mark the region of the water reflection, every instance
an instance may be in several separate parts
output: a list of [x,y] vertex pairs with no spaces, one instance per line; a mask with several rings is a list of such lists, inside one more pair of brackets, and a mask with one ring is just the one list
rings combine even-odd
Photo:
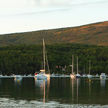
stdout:
[[77,81],[77,105],[79,102],[79,91],[80,79],[76,79]]
[[[40,88],[41,90],[42,93],[43,91],[43,103],[44,103],[47,101],[45,100],[47,95],[48,98],[50,84],[50,79],[42,80],[38,80],[35,78],[34,77],[35,81],[35,86]],[[47,89],[46,90],[46,88],[47,88]]]
[[89,85],[89,98],[91,94],[91,86],[92,80],[90,79],[88,79]]
[[15,86],[16,85],[21,85],[22,81],[23,78],[21,77],[22,78],[18,77],[14,77]]
[[38,80],[35,78],[34,77],[35,81],[35,86],[41,88],[43,91],[44,88],[47,84],[47,80]]
[[101,79],[100,82],[102,88],[106,88],[105,87],[106,80],[105,79]]
[[[93,104],[106,105],[104,104],[108,105],[108,85],[107,87],[108,80],[90,79],[92,80],[84,79],[79,79],[61,78],[52,78],[49,80],[37,80],[33,78],[23,78],[23,80],[17,81],[19,80],[15,80],[12,78],[4,79],[2,78],[1,80],[2,82],[0,86],[0,96],[1,102],[6,102],[1,98],[8,98],[10,102],[11,98],[12,99],[16,102],[17,102],[21,101],[21,104],[23,99],[24,101],[25,99],[27,104],[32,104],[28,102],[33,102],[33,104],[37,104],[40,103],[40,105],[45,105],[49,102],[51,106],[52,104],[53,106],[54,102],[59,103],[62,105],[64,104],[73,105],[80,107],[82,105],[91,105]],[[103,88],[105,89],[100,89]]]
[[80,79],[71,79],[72,92],[72,103],[76,103],[74,102],[75,98],[76,100],[77,105],[79,103],[78,99],[79,101],[79,91]]
[[74,84],[75,80],[73,79],[71,79],[72,83],[72,103],[74,100]]

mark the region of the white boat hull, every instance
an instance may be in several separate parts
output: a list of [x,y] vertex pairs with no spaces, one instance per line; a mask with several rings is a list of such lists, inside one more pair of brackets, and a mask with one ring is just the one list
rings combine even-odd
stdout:
[[88,78],[92,78],[94,76],[90,75],[87,75]]
[[46,80],[47,78],[48,77],[43,74],[39,74],[35,76],[37,79],[38,80]]
[[82,76],[80,74],[76,74],[76,78],[80,78]]
[[106,79],[106,76],[104,76],[100,75],[100,79]]
[[84,74],[84,75],[81,76],[84,78],[86,78],[88,76]]
[[105,73],[101,73],[100,78],[101,79],[106,79],[106,77]]

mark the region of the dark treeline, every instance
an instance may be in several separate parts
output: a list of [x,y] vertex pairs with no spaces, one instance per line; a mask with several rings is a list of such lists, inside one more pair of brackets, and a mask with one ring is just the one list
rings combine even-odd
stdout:
[[[63,73],[67,74],[71,73],[71,69],[70,65],[72,64],[72,55],[74,55],[74,70],[76,73],[76,58],[78,55],[79,59],[79,72],[82,73],[88,73],[89,63],[89,59],[91,62],[91,74],[99,74],[103,72],[106,72],[104,73],[108,74],[108,47],[93,46],[89,45],[71,44],[55,44],[51,45],[47,45],[46,47],[49,64],[49,66],[52,74],[53,73]],[[18,46],[14,46],[0,47],[0,71],[1,71],[3,75],[18,74],[34,74],[35,71],[39,71],[41,69],[42,63],[42,45],[28,45],[30,46],[24,45],[16,45]]]

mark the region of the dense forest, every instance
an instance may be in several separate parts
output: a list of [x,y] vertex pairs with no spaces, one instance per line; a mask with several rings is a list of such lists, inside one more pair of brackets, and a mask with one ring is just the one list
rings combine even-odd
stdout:
[[[76,59],[77,55],[79,59],[79,71],[81,74],[84,73],[88,73],[89,69],[89,59],[91,62],[91,74],[99,74],[103,72],[107,73],[108,75],[108,47],[98,46],[90,45],[72,44],[53,44],[51,45],[47,45],[46,48],[49,65],[51,73],[70,74],[71,72],[71,66],[70,66],[72,63],[72,55],[74,55],[74,72],[76,72]],[[0,47],[0,71],[3,75],[20,74],[24,75],[24,74],[28,75],[29,74],[35,74],[33,73],[37,71],[37,72],[41,69],[42,65],[42,45],[19,45],[15,46],[9,45],[11,46]]]

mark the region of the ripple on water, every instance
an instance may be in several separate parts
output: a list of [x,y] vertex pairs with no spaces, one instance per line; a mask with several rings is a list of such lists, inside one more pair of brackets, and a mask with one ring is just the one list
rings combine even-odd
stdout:
[[36,101],[32,100],[34,101],[21,100],[17,100],[5,98],[0,98],[0,108],[108,108],[108,105],[94,105],[80,104],[61,104],[58,102],[52,101],[45,103],[38,101]]

